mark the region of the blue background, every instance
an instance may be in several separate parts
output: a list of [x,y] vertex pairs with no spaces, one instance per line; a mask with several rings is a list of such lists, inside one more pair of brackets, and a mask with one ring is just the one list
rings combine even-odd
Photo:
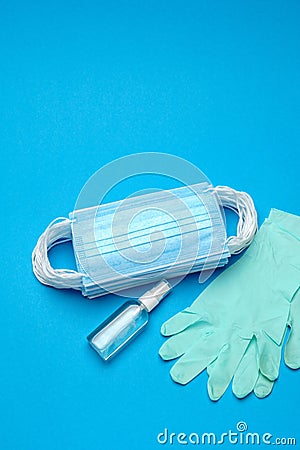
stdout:
[[[167,372],[171,366],[158,358],[157,351],[163,340],[159,332],[160,324],[177,311],[187,306],[203,289],[195,275],[188,276],[152,315],[150,323],[144,333],[110,364],[105,365],[86,342],[85,336],[124,300],[113,295],[91,302],[84,300],[80,293],[54,290],[38,283],[31,271],[31,252],[38,237],[51,220],[70,211],[83,184],[99,168],[113,159],[130,153],[151,151],[172,153],[190,160],[206,173],[215,185],[223,184],[249,192],[255,200],[260,223],[273,206],[299,215],[300,71],[300,3],[296,1],[116,1],[12,2],[0,2],[1,69],[0,74],[0,130],[2,202],[1,225],[1,294],[0,447],[7,450],[68,449],[72,450],[121,449],[139,450],[161,448],[155,438],[165,427],[174,432],[225,432],[241,420],[247,421],[250,431],[267,432],[280,437],[294,436],[300,441],[299,427],[300,373],[282,366],[280,377],[271,396],[261,401],[252,395],[241,401],[233,397],[230,388],[218,403],[210,402],[206,392],[206,373],[184,387],[172,383]],[[71,246],[66,245],[52,254],[53,263],[58,267],[74,265]]]

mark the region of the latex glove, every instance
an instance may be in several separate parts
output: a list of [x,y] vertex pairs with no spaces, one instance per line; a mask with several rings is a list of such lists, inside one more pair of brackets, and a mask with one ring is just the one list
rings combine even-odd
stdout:
[[[263,398],[269,395],[273,389],[274,381],[279,374],[280,365],[284,343],[283,340],[279,346],[274,342],[270,349],[269,358],[269,367],[273,367],[269,373],[265,364],[264,376],[260,370],[260,365],[264,363],[259,360],[259,354],[256,341],[254,339],[247,349],[234,375],[232,386],[233,393],[239,398],[243,398],[253,391],[257,397]],[[292,369],[300,369],[300,289],[298,289],[292,300],[286,330],[286,334],[290,328],[290,333],[284,351],[284,360],[286,365]],[[300,228],[296,222],[290,220],[290,215],[277,213],[277,224],[288,232],[292,233],[296,237],[300,237]],[[213,371],[214,367],[214,363],[207,369],[209,376]]]
[[[284,345],[283,341],[279,346],[274,342],[270,346],[268,353],[267,361],[260,361],[259,357],[259,353],[256,341],[252,340],[240,362],[238,367],[234,375],[232,386],[233,393],[239,398],[243,398],[253,391],[257,397],[262,398],[268,396],[272,391],[275,380],[279,374],[282,351]],[[284,360],[286,365],[292,369],[300,369],[300,290],[298,290],[293,299],[291,305],[289,317],[286,332],[290,327],[290,333],[284,351]],[[210,377],[216,369],[213,362],[207,370]],[[265,365],[264,376],[260,370],[261,365]]]
[[[254,342],[257,347],[260,374],[272,382],[278,375],[277,360],[279,352],[270,355],[274,342],[279,348],[282,343],[288,321],[290,310],[290,303],[299,286],[300,274],[300,242],[295,232],[300,229],[300,217],[272,209],[270,216],[263,224],[250,247],[238,262],[227,269],[209,285],[207,289],[198,297],[192,305],[170,319],[162,326],[161,333],[166,336],[172,336],[161,348],[159,352],[162,358],[167,360],[180,357],[171,370],[171,376],[177,383],[186,384],[214,362],[209,370],[208,391],[211,400],[217,400],[222,396],[239,366],[242,373],[241,361],[245,353],[253,362]],[[282,228],[282,221],[289,224],[289,227]]]

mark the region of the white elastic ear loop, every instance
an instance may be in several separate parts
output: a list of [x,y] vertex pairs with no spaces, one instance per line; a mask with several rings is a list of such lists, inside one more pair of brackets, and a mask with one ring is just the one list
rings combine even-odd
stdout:
[[228,237],[227,242],[229,250],[231,254],[237,254],[244,250],[253,240],[258,228],[257,217],[257,213],[251,196],[245,192],[235,190],[226,186],[218,186],[212,189],[215,191],[219,199],[219,203],[223,206],[235,212],[239,217],[237,228],[237,235]]
[[67,288],[71,288],[77,290],[81,290],[82,286],[82,274],[73,270],[65,269],[54,269],[51,265],[48,257],[48,253],[51,248],[58,244],[72,240],[71,229],[71,222],[68,218],[60,217],[52,221],[40,237],[32,253],[32,265],[34,274],[41,283],[60,289]]

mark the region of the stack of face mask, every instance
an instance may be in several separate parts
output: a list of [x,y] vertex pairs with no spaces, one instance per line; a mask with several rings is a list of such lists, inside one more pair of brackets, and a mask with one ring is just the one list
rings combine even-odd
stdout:
[[[176,284],[187,274],[193,272],[200,272],[201,280],[207,279],[212,270],[227,263],[229,256],[240,252],[251,243],[257,229],[257,216],[253,202],[249,194],[224,186],[213,187],[208,182],[131,197],[124,200],[75,211],[69,215],[69,219],[59,218],[51,222],[39,239],[32,255],[33,272],[42,283],[59,289],[70,288],[82,291],[83,295],[92,298],[111,292],[120,292],[132,287],[151,284],[162,279],[173,279]],[[66,269],[54,269],[49,262],[48,252],[54,245],[72,240],[78,271]],[[237,236],[227,236],[223,214],[223,206],[233,210],[239,216]]]
[[222,214],[215,195],[210,191],[207,182],[191,186],[178,188],[168,191],[159,191],[134,197],[130,197],[125,200],[76,211],[70,214],[72,225],[73,245],[79,271],[86,274],[83,278],[83,294],[91,298],[104,294],[108,291],[116,291],[165,278],[184,277],[187,273],[224,266],[230,255],[226,242],[227,237]]

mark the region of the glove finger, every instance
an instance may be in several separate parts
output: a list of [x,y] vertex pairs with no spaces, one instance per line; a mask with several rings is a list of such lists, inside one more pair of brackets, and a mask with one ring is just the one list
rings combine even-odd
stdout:
[[238,398],[244,398],[253,391],[259,375],[258,359],[256,339],[252,339],[240,362],[236,371],[234,375],[232,386],[233,394]]
[[165,336],[170,336],[178,333],[184,330],[191,325],[201,320],[201,316],[193,311],[189,308],[187,308],[180,312],[166,321],[161,327],[161,334]]
[[271,381],[277,380],[279,373],[280,364],[282,348],[282,344],[280,345],[276,344],[267,334],[263,332],[257,339],[259,358],[259,369],[261,373]]
[[216,333],[211,333],[213,334],[203,336],[201,340],[191,347],[192,348],[179,359],[171,369],[170,374],[174,381],[181,384],[186,384],[198,375],[217,357],[222,345],[222,339],[220,339],[220,335]]
[[300,328],[297,329],[293,327],[292,326],[289,338],[286,345],[285,350],[284,358],[286,365],[292,369],[299,369],[300,367]]
[[163,360],[170,360],[178,357],[182,355],[188,351],[196,342],[208,333],[208,329],[204,322],[203,323],[195,324],[189,328],[185,329],[183,332],[175,334],[171,337],[161,346],[159,350],[159,354]]
[[231,381],[235,371],[249,344],[249,340],[244,339],[237,337],[222,348],[215,362],[210,374],[207,385],[208,393],[211,400],[216,401],[220,399],[226,390]]
[[215,361],[212,361],[212,363],[208,365],[207,369],[207,373],[209,377],[211,373],[212,373],[213,369],[215,366],[217,359],[213,360]]
[[261,373],[260,372],[254,389],[254,391],[255,395],[259,398],[264,398],[268,396],[272,391],[274,383],[275,382],[270,380]]
[[291,328],[290,333],[285,349],[285,353],[284,358],[286,365],[292,369],[296,369],[300,368],[300,292],[299,289],[292,302],[291,309],[291,317],[292,315],[291,324]]

